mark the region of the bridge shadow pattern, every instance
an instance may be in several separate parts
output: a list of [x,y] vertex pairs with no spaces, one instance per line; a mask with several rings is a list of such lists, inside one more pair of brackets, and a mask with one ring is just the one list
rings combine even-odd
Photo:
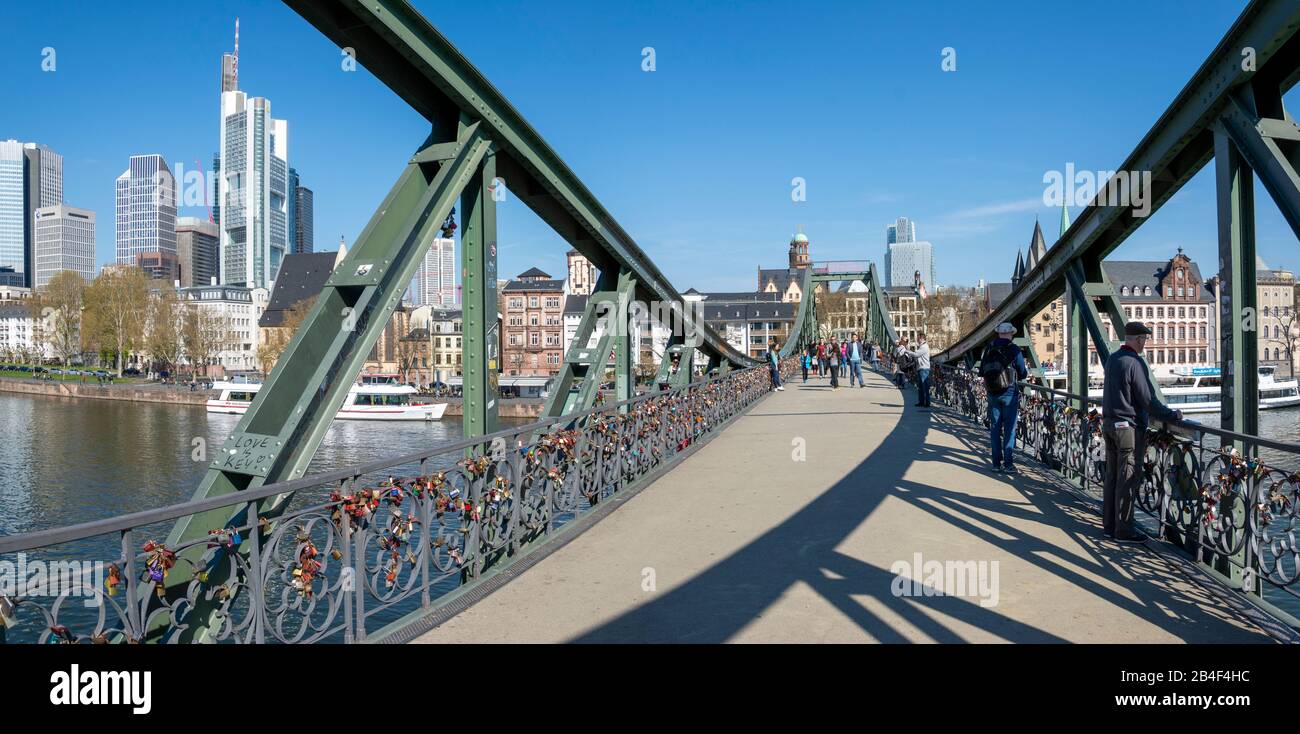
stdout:
[[[891,643],[911,642],[913,636],[854,597],[869,597],[931,640],[948,643],[966,642],[960,631],[935,618],[943,615],[1014,643],[1068,642],[1059,635],[1012,618],[967,598],[941,595],[900,597],[890,593],[895,574],[836,550],[887,498],[899,499],[943,521],[955,531],[969,533],[1008,554],[1167,631],[1173,637],[1187,641],[1267,641],[1263,637],[1231,624],[1231,610],[1216,608],[1208,593],[1181,581],[1156,555],[1104,539],[1095,506],[1068,492],[1043,470],[1029,468],[1016,477],[996,476],[1015,490],[1011,500],[918,483],[904,478],[914,462],[941,462],[987,472],[988,432],[951,412],[918,410],[905,398],[898,422],[879,445],[840,480],[780,524],[682,584],[570,640],[579,643],[667,642],[726,643],[756,620],[796,584],[805,584],[856,624],[872,640]],[[1014,519],[1052,526],[1085,551],[1090,568],[1052,543],[1007,522]],[[751,420],[820,413],[784,412],[769,400],[746,417]],[[934,431],[954,437],[960,449],[926,441]],[[1207,640],[1207,624],[1226,630],[1224,640]],[[911,462],[876,461],[885,456],[914,455]],[[825,415],[870,415],[872,411],[846,410]],[[1104,576],[1116,580],[1127,594],[1098,580]]]

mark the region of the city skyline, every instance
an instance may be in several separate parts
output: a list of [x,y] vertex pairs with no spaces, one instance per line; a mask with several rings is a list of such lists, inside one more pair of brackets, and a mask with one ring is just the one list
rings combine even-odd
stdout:
[[[892,38],[869,50],[838,43],[848,31],[862,32],[873,16],[904,25],[920,18],[914,8],[836,6],[843,27],[787,67],[754,54],[764,47],[775,6],[756,6],[751,20],[720,9],[691,9],[687,19],[704,28],[735,27],[735,37],[725,42],[742,60],[720,63],[708,46],[645,9],[617,9],[644,29],[614,33],[580,53],[550,54],[576,35],[608,21],[571,9],[574,27],[551,39],[526,35],[533,10],[452,8],[438,13],[440,29],[505,92],[601,198],[647,253],[658,259],[677,289],[736,290],[748,282],[748,267],[773,263],[798,222],[815,241],[813,259],[880,259],[879,227],[906,212],[938,249],[936,271],[969,274],[946,282],[1005,279],[1000,263],[1016,252],[1030,218],[1058,216],[1043,200],[1045,173],[1066,168],[1113,170],[1202,60],[1241,7],[1206,2],[1178,38],[1158,39],[1157,63],[1117,91],[1111,80],[1126,71],[1119,57],[1132,29],[1087,44],[1101,65],[1087,76],[1052,51],[1087,36],[1086,26],[1060,36],[1055,11],[1026,14],[951,6],[908,39]],[[211,159],[220,135],[210,110],[236,17],[243,18],[239,84],[267,95],[284,119],[295,119],[295,168],[312,171],[323,237],[355,239],[428,127],[360,64],[350,73],[338,50],[286,7],[230,3],[214,8],[178,8],[167,19],[130,19],[160,32],[160,82],[172,95],[168,114],[144,121],[106,104],[118,80],[143,72],[138,63],[94,64],[112,30],[128,22],[104,10],[72,14],[61,28],[29,9],[17,9],[14,24],[26,38],[44,38],[59,53],[57,71],[42,71],[40,53],[12,47],[0,53],[0,72],[22,92],[49,94],[53,103],[81,95],[100,112],[91,116],[57,116],[19,108],[0,137],[34,141],[68,155],[66,201],[106,216],[111,195],[102,162],[147,149],[175,162]],[[1204,169],[1112,258],[1151,258],[1180,245],[1201,262],[1217,259],[1211,166]],[[709,137],[724,106],[709,100],[708,88],[736,86],[727,96],[742,114],[770,101],[772,94],[742,80],[769,76],[776,92],[800,90],[797,126],[752,115],[716,154],[741,167],[728,176],[706,172],[684,181],[674,173],[700,155],[698,136]],[[568,246],[508,192],[500,207],[500,267],[507,272],[535,262],[549,271],[562,271]],[[1267,197],[1258,196],[1258,253],[1272,267],[1286,267],[1295,238]],[[570,98],[550,99],[555,86],[535,84],[542,73],[577,89],[616,78],[597,103],[596,123],[568,113]],[[872,93],[900,92],[912,107],[908,124],[872,116]],[[859,96],[828,93],[845,79],[824,80],[811,71],[826,64],[846,66]],[[805,145],[810,137],[850,136],[851,149],[837,159]],[[509,55],[474,30],[483,13],[511,42]],[[1093,120],[1076,111],[1111,97],[1123,116]],[[689,139],[667,134],[682,107],[697,110]],[[806,34],[826,10],[784,22],[783,33]],[[761,140],[771,140],[773,155],[751,163],[741,152]],[[657,43],[659,65],[654,73],[641,72],[639,51]],[[836,120],[837,105],[872,124],[866,133]],[[957,71],[941,71],[939,48],[957,48]],[[98,228],[97,263],[110,262],[107,227]],[[792,201],[790,181],[797,176],[807,181],[806,201]],[[179,23],[197,30],[182,40],[164,31]],[[186,202],[181,214],[206,218],[205,208]],[[350,146],[356,130],[371,126],[364,146]],[[1012,74],[1021,81],[1018,90],[1000,91]],[[1008,36],[1022,42],[1014,54],[1005,51]],[[1026,108],[1009,106],[1022,95],[1034,102]],[[744,201],[766,202],[758,213]],[[855,166],[889,175],[854,173]],[[1010,143],[991,139],[1000,130]]]

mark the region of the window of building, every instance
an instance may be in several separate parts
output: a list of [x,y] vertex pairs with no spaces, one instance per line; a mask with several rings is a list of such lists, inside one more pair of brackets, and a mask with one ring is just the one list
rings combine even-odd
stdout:
[[529,307],[534,308],[539,307],[540,300],[538,296],[530,296],[529,299]]
[[1156,309],[1156,316],[1159,318],[1164,318],[1164,307],[1160,307]]
[[523,298],[511,298],[508,302],[508,308],[515,309],[523,308]]
[[546,308],[560,308],[560,302],[558,297],[547,297],[546,302]]
[[1122,286],[1121,289],[1121,295],[1124,296],[1128,296],[1129,294],[1129,290],[1128,286]]
[[534,346],[538,346],[540,343],[540,336],[538,332],[529,332],[529,341],[530,345]]
[[1199,339],[1203,340],[1207,339],[1207,329],[1206,325],[1202,324],[1199,328]]
[[1159,341],[1163,341],[1165,337],[1165,331],[1163,325],[1157,326],[1156,333],[1156,339]]
[[529,326],[539,326],[539,317],[537,313],[531,313],[529,316]]

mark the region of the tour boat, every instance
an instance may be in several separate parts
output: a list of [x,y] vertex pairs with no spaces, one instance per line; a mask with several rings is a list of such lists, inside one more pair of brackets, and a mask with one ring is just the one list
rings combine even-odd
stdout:
[[[350,389],[334,419],[408,421],[420,420],[427,421],[441,420],[447,408],[447,403],[422,403],[416,388],[399,384],[395,375],[363,375],[360,381]],[[215,382],[212,389],[220,391],[218,397],[207,401],[206,412],[243,415],[261,387],[262,383],[236,382]]]
[[[1220,412],[1220,369],[1216,367],[1200,367],[1196,368],[1181,368],[1175,371],[1173,378],[1158,378],[1165,404],[1186,414]],[[1258,371],[1258,407],[1262,410],[1300,405],[1300,387],[1296,379],[1277,380],[1275,366],[1259,366]],[[1089,390],[1089,397],[1101,399],[1103,392],[1099,387]]]

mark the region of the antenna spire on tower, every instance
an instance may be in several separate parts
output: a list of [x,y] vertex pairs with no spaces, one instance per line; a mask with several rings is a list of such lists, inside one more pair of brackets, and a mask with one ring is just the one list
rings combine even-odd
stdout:
[[239,20],[237,16],[235,26],[235,36],[233,58],[233,65],[232,69],[234,85],[237,90],[238,88],[238,70],[239,48]]

